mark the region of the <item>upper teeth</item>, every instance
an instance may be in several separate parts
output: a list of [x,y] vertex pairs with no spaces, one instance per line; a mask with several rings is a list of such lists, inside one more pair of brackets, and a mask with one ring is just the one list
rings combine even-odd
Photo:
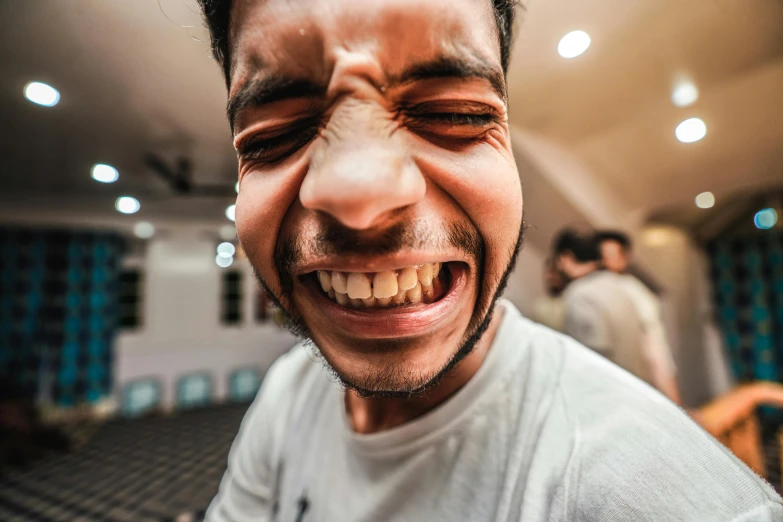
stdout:
[[318,279],[322,289],[331,296],[339,303],[345,305],[349,303],[353,306],[386,306],[390,304],[400,304],[406,302],[415,303],[420,302],[422,298],[431,299],[435,294],[434,284],[439,284],[436,278],[440,271],[441,263],[426,263],[420,266],[410,267],[394,271],[385,271],[374,273],[327,271],[318,270]]

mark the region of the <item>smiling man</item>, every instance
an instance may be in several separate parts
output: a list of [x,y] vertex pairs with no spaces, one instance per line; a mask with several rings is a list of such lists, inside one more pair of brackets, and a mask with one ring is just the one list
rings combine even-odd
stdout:
[[220,490],[207,515],[208,521],[321,521],[770,520],[783,514],[774,492],[656,392],[569,339],[525,320],[511,304],[498,299],[515,263],[522,236],[522,192],[509,137],[505,80],[514,10],[511,0],[200,0],[228,86],[228,114],[239,159],[240,190],[236,217],[238,236],[265,289],[288,316],[291,328],[309,339],[274,364],[237,437]]

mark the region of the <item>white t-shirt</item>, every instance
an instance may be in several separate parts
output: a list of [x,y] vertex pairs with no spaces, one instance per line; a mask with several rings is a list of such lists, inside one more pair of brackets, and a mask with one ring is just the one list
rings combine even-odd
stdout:
[[624,276],[606,270],[599,270],[570,282],[563,295],[565,311],[565,320],[563,332],[612,361],[641,379],[649,383],[653,382],[651,368],[645,356],[644,347],[645,333],[643,320],[625,284]]
[[641,381],[567,337],[525,319],[506,301],[504,316],[486,360],[471,380],[447,401],[424,416],[384,432],[362,436],[351,429],[344,406],[343,392],[301,345],[275,363],[247,415],[229,457],[229,467],[205,519],[209,522],[325,522],[384,521],[435,522],[652,521],[769,522],[783,520],[783,506],[775,491],[690,420],[686,414]]
[[650,365],[654,366],[656,372],[666,378],[673,379],[676,372],[676,367],[663,322],[659,298],[635,276],[623,273],[621,281],[628,292],[644,325],[645,334],[643,349]]

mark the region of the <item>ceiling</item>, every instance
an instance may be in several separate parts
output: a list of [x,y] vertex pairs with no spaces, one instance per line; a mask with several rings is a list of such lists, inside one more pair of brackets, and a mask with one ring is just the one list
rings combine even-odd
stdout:
[[[651,215],[663,207],[684,206],[695,208],[693,198],[702,191],[713,191],[719,204],[738,191],[746,192],[783,184],[783,0],[529,0],[516,42],[513,67],[509,76],[511,122],[561,145],[627,206]],[[585,54],[570,60],[559,58],[556,48],[560,37],[577,28],[591,34],[592,44]],[[709,129],[705,140],[690,144],[678,143],[673,132],[678,123],[693,116],[703,119]],[[671,89],[681,77],[693,81],[700,91],[700,99],[691,107],[677,108],[670,100]]]
[[[783,183],[783,0],[529,0],[518,30],[509,81],[512,126],[564,147],[609,192],[645,214],[692,204],[694,195],[710,189],[720,201],[737,191]],[[116,218],[113,199],[122,194],[136,195],[142,202],[142,210],[133,220],[162,215],[220,221],[231,198],[172,198],[169,188],[143,163],[145,154],[154,153],[172,164],[179,156],[191,159],[198,183],[234,185],[236,162],[224,114],[225,88],[218,68],[212,60],[194,0],[81,0],[75,3],[50,0],[0,0],[0,111],[4,122],[0,144],[0,210],[33,209],[37,211],[90,212]],[[61,102],[51,110],[34,105],[21,98],[25,83],[34,80],[50,83],[61,92]],[[567,61],[556,54],[557,43],[565,33],[578,28],[590,33],[593,43],[584,55]],[[692,115],[703,118],[709,128],[706,139],[688,146],[675,140],[674,127]],[[690,108],[676,108],[668,97],[678,77],[693,79],[702,97]],[[116,166],[121,179],[113,185],[96,184],[89,176],[90,166],[101,161]]]

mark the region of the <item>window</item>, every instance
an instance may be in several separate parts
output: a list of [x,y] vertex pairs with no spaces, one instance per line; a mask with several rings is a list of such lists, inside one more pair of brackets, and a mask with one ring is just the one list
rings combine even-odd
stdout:
[[136,269],[126,269],[121,272],[120,277],[119,300],[119,327],[125,329],[134,329],[139,327],[141,322],[141,302],[142,274],[140,270]]
[[227,271],[223,273],[221,322],[228,325],[237,325],[241,323],[242,319],[242,273],[238,271]]

